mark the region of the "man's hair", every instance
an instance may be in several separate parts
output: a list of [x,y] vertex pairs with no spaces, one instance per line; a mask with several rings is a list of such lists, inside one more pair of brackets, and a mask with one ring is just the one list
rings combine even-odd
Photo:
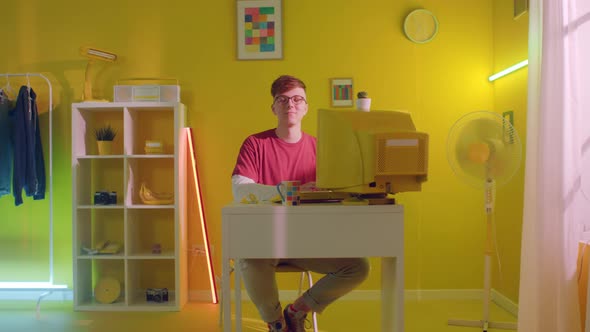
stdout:
[[282,75],[273,82],[271,86],[271,95],[274,97],[290,90],[298,87],[304,90],[306,89],[304,82],[297,78],[293,76],[287,75]]

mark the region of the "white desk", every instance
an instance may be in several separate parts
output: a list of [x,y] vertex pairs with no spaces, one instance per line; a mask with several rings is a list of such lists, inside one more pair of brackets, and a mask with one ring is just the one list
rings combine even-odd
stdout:
[[[322,205],[313,204],[293,207],[285,207],[278,205],[255,205],[233,204],[222,208],[222,270],[223,324],[225,332],[231,331],[231,316],[230,259],[247,258],[294,258],[381,257],[382,267],[381,281],[382,321],[382,332],[402,332],[404,327],[403,293],[404,289],[403,248],[404,248],[403,207],[399,205],[346,206],[332,204]],[[235,302],[241,301],[241,286],[239,269],[235,269]],[[235,320],[236,331],[241,332],[241,311],[236,309]]]

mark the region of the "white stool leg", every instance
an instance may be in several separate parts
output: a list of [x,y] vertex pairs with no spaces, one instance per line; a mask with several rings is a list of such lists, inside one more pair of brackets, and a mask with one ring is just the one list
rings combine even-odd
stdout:
[[298,297],[301,296],[301,295],[303,291],[303,286],[304,280],[306,273],[307,272],[302,271],[300,277],[299,287],[298,292]]
[[[317,313],[316,312],[312,312],[312,316],[314,332],[318,332],[317,315]],[[308,282],[309,287],[310,289],[313,285],[313,282],[311,272],[306,270]],[[303,274],[302,272],[301,283],[303,280]],[[300,293],[301,291],[301,285],[300,287]]]

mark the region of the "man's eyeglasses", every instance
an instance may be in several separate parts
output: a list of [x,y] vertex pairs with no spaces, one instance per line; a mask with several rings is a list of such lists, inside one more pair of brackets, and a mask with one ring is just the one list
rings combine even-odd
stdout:
[[295,105],[298,105],[302,103],[306,103],[306,99],[302,96],[298,95],[293,95],[295,96],[289,97],[284,95],[280,95],[274,98],[275,102],[277,102],[284,105],[288,104],[291,99]]

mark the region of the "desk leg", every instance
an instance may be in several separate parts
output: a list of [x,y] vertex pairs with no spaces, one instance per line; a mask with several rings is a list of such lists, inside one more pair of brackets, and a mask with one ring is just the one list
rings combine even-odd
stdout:
[[387,257],[383,257],[381,261],[382,263],[381,287],[382,291],[381,297],[382,305],[382,328],[382,332],[403,332],[404,324],[404,283],[403,268],[397,265],[403,263],[399,258]]
[[223,327],[223,332],[231,332],[231,296],[230,273],[230,259],[223,259],[222,274],[222,305]]
[[235,280],[234,284],[235,296],[235,317],[234,321],[235,321],[236,332],[242,332],[242,312],[241,305],[242,307],[241,292],[241,275],[239,267],[235,264],[234,272]]

